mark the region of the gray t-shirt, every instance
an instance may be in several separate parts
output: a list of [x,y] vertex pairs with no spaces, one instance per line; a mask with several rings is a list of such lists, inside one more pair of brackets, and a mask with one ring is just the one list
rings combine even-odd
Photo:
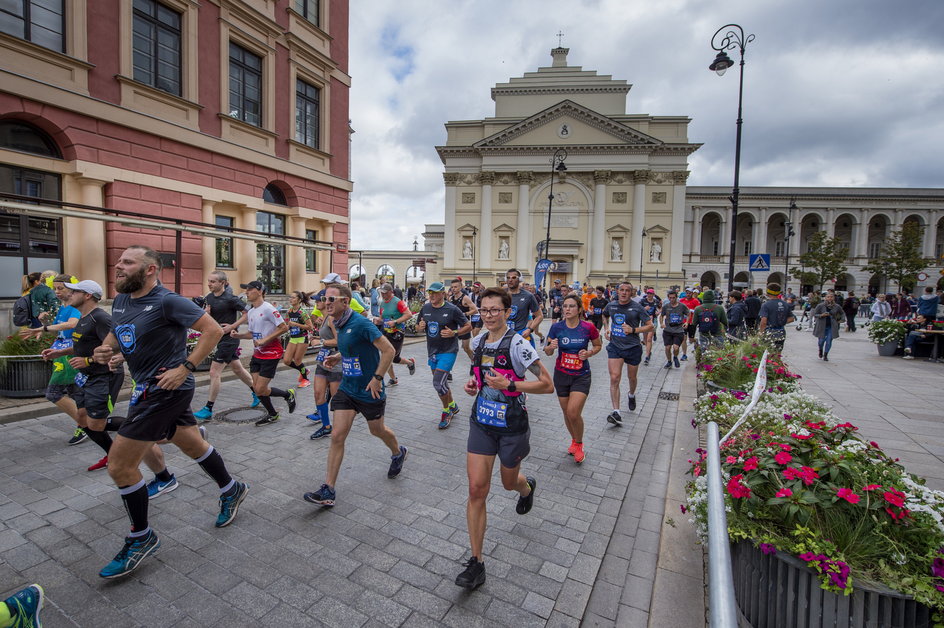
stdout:
[[[329,367],[325,366],[324,361],[326,358],[338,352],[337,347],[331,347],[323,346],[316,355],[316,364],[322,368],[331,372],[336,373],[343,372],[343,366],[340,360],[335,366]],[[328,322],[328,317],[324,316],[324,321],[319,331],[319,336],[322,341],[335,339],[334,331]]]
[[640,339],[637,333],[625,333],[621,327],[624,323],[635,328],[643,326],[652,319],[641,305],[633,301],[624,305],[615,300],[607,304],[603,311],[604,315],[611,321],[610,334],[610,344],[619,349],[625,349],[640,346]]
[[664,317],[664,333],[670,333],[679,334],[684,333],[685,327],[685,322],[688,316],[689,310],[684,304],[678,303],[673,307],[667,301],[663,306],[662,313]]
[[438,308],[427,302],[420,310],[419,316],[425,323],[425,328],[428,356],[432,357],[439,354],[452,353],[457,353],[459,349],[458,340],[456,336],[445,338],[441,336],[441,332],[445,327],[454,331],[466,325],[468,320],[459,308],[450,302],[445,302]]
[[787,323],[790,315],[790,309],[787,303],[778,298],[771,298],[763,303],[760,310],[759,318],[767,318],[766,327],[770,329],[783,329]]

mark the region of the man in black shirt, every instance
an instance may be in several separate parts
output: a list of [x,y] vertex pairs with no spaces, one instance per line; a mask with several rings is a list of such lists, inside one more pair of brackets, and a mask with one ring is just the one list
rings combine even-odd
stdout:
[[563,297],[561,280],[558,279],[554,281],[554,287],[549,292],[549,305],[552,321],[560,320],[562,318],[561,303]]
[[240,325],[244,321],[248,306],[233,293],[225,273],[218,270],[209,274],[207,284],[210,291],[204,298],[204,309],[221,326],[224,335],[216,347],[209,373],[210,381],[207,405],[193,414],[198,420],[206,420],[212,417],[214,404],[220,390],[222,372],[228,365],[239,379],[249,388],[252,395],[251,407],[257,407],[261,403],[252,388],[252,378],[240,361],[240,340],[231,336],[230,332],[238,329]]
[[602,329],[603,325],[603,311],[609,301],[604,297],[604,286],[597,286],[595,290],[596,294],[589,302],[590,308],[588,315],[588,319],[594,324],[598,331]]
[[533,348],[535,345],[532,334],[537,331],[543,319],[543,315],[536,298],[531,292],[521,289],[520,272],[516,269],[510,269],[506,274],[507,290],[511,298],[511,311],[508,322],[509,326],[517,333],[530,342]]
[[447,429],[452,419],[459,411],[448,384],[448,376],[455,363],[458,351],[457,337],[461,338],[471,330],[471,324],[459,307],[455,305],[455,301],[446,302],[444,298],[445,288],[441,282],[433,282],[428,289],[429,300],[419,311],[417,330],[426,332],[428,362],[433,374],[433,386],[442,403],[442,414],[439,429]]
[[[462,288],[462,283],[461,279],[457,278],[451,281],[448,296],[449,303],[457,307],[466,318],[478,314],[478,309],[470,297]],[[471,325],[469,330],[459,334],[459,338],[462,342],[462,346],[469,359],[472,360],[473,353],[470,347],[471,336]],[[427,291],[432,298],[433,289],[433,285],[441,282],[434,282]]]
[[[102,578],[115,578],[128,574],[159,547],[160,541],[148,524],[148,489],[137,465],[155,442],[167,439],[198,463],[217,484],[220,491],[220,512],[215,525],[221,527],[231,524],[250,487],[231,478],[219,453],[200,436],[190,405],[194,392],[193,365],[204,360],[221,338],[222,330],[214,319],[191,301],[164,288],[158,281],[162,266],[159,254],[146,246],[134,245],[122,252],[115,267],[117,296],[112,307],[113,327],[101,346],[95,349],[94,360],[100,364],[109,364],[117,350],[124,356],[136,384],[131,397],[128,417],[120,428],[110,453],[109,474],[117,485],[132,525],[123,547],[114,558],[99,574]],[[202,335],[188,357],[186,347],[187,328],[197,330]]]

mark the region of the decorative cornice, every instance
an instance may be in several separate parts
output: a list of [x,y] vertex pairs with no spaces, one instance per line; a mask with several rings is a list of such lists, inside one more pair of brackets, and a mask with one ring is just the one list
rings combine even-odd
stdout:
[[492,88],[491,93],[494,100],[495,94],[508,95],[536,95],[559,94],[579,94],[628,93],[631,88],[630,84],[620,86],[596,87],[572,87],[568,88],[548,87],[520,87]]
[[594,183],[599,184],[606,184],[609,182],[611,175],[611,171],[607,170],[595,170],[593,174]]
[[454,186],[458,184],[460,177],[460,173],[451,172],[443,173],[444,182],[446,186]]
[[530,171],[518,171],[516,174],[518,185],[528,185],[534,181],[534,174]]
[[495,181],[495,172],[491,171],[482,171],[479,175],[479,182],[483,185],[492,185]]
[[[623,154],[665,156],[688,156],[703,145],[698,144],[665,144],[657,146],[617,144],[601,144],[567,145],[568,152],[571,156],[578,155],[602,155]],[[473,157],[498,154],[509,155],[543,155],[552,154],[561,145],[534,145],[530,146],[510,145],[501,145],[497,146],[437,146],[436,149],[442,159],[449,157]]]
[[672,173],[674,185],[685,185],[690,174],[690,171],[675,171]]
[[633,183],[636,185],[642,184],[646,184],[649,180],[651,172],[647,170],[637,170],[633,172]]

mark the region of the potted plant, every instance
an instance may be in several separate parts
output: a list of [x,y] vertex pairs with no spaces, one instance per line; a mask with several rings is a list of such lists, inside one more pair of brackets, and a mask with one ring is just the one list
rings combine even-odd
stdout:
[[894,320],[882,320],[880,321],[872,322],[869,328],[868,335],[870,341],[878,345],[878,351],[880,356],[894,356],[896,351],[905,337],[907,332],[905,324],[900,321]]
[[801,376],[790,371],[784,363],[780,354],[775,352],[763,337],[757,336],[739,342],[729,343],[719,347],[713,347],[700,351],[697,355],[697,378],[704,383],[708,389],[719,390],[748,391],[752,388],[764,351],[768,350],[768,358],[766,364],[768,386],[780,386],[783,390],[791,389],[796,385]]
[[11,356],[0,359],[0,395],[12,398],[40,397],[44,395],[53,367],[53,362],[44,360],[39,355],[43,350],[49,348],[55,338],[55,334],[43,334],[36,338],[23,338],[16,333],[6,338],[0,345],[0,355]]

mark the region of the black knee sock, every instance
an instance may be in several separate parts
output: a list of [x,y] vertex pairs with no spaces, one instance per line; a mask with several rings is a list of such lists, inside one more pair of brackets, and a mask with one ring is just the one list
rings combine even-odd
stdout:
[[215,403],[214,401],[207,401],[205,405],[208,410],[212,410]]
[[220,454],[211,446],[210,446],[207,452],[201,457],[196,460],[203,469],[218,485],[221,489],[229,485],[233,480],[226,468],[225,464]]
[[289,393],[285,390],[280,389],[278,388],[270,387],[270,396],[282,397],[287,399],[289,397]]
[[171,480],[172,476],[166,467],[163,470],[155,474],[155,477],[162,482],[167,482]]
[[96,431],[86,427],[86,432],[91,440],[101,447],[107,456],[112,443],[111,437],[104,431]]
[[292,363],[290,366],[295,369],[298,370],[301,375],[304,375],[306,371],[307,370],[303,364],[304,363],[298,362],[300,363]]
[[119,487],[119,490],[128,515],[132,524],[132,533],[139,533],[148,529],[148,495],[146,485],[143,479],[133,486]]
[[258,397],[260,401],[263,406],[267,411],[270,416],[274,416],[277,414],[272,403],[270,395],[264,395]]

